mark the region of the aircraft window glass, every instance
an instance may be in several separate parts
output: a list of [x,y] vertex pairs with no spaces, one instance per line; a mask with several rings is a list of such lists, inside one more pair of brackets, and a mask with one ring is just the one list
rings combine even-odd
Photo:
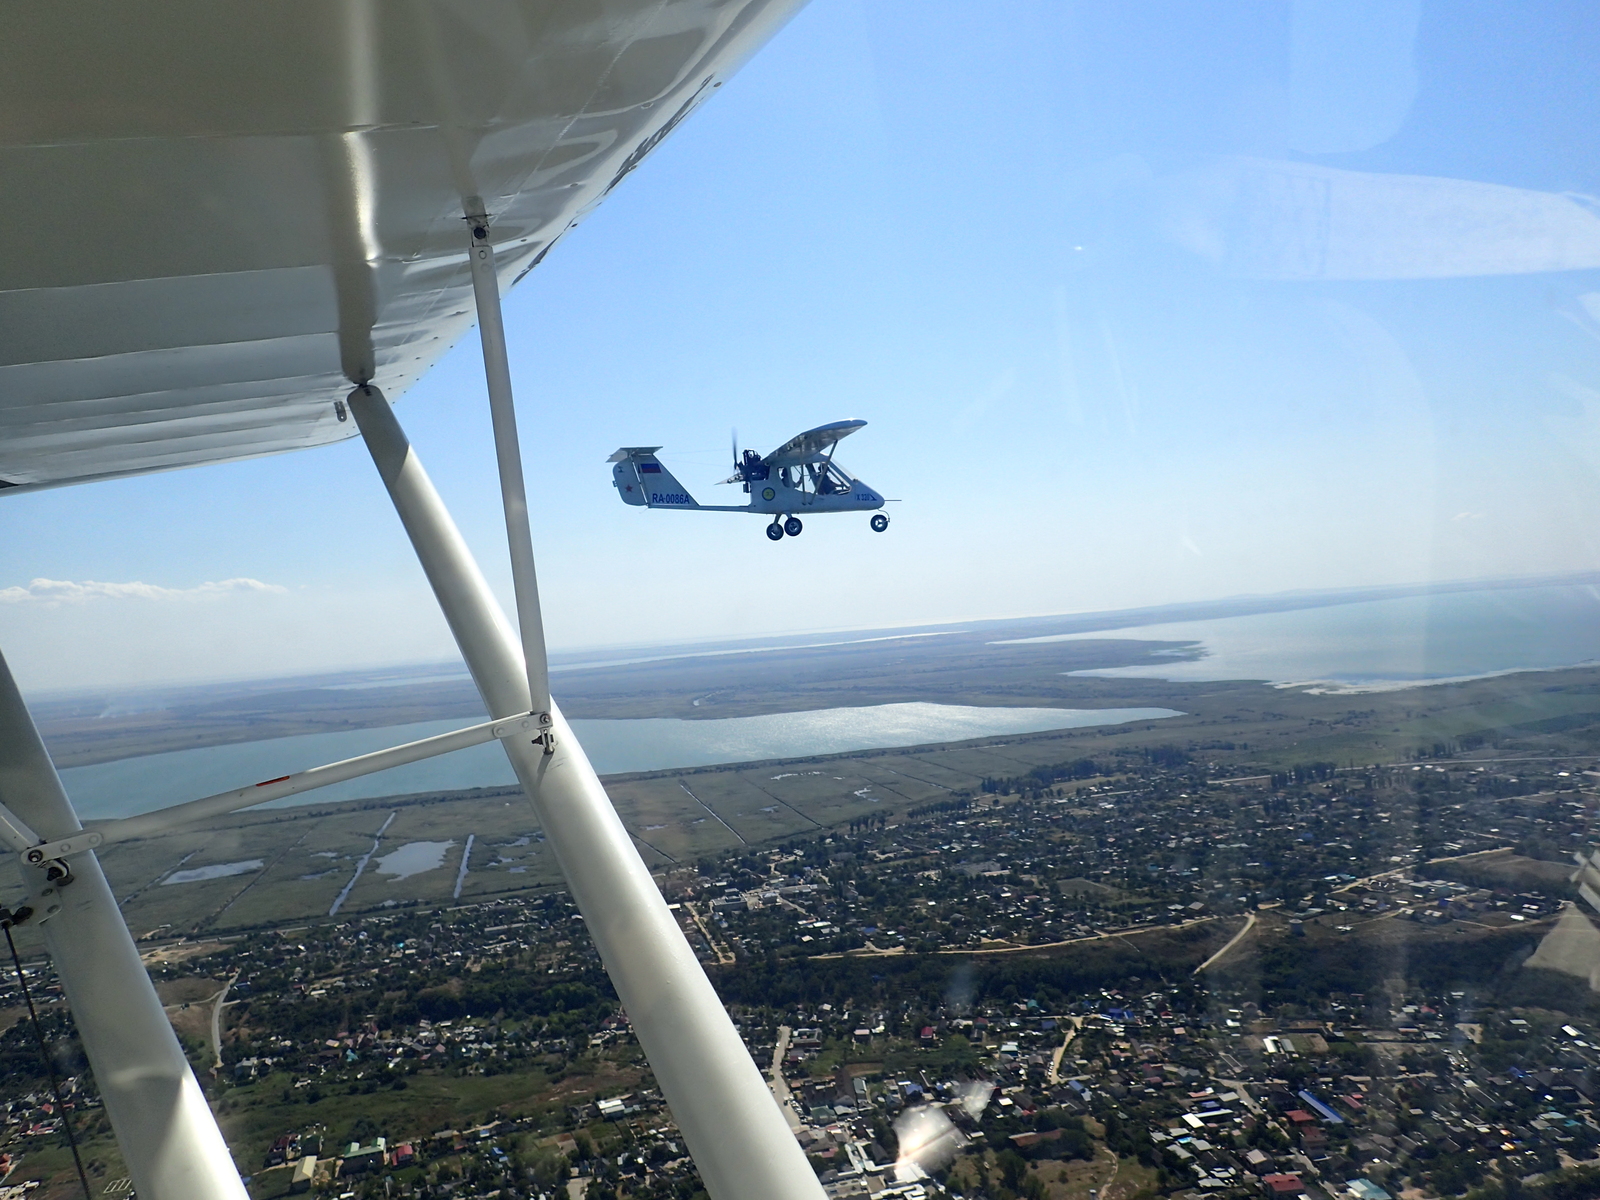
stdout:
[[815,490],[819,495],[848,493],[852,486],[851,480],[834,463],[828,462],[820,465],[811,465],[810,470]]

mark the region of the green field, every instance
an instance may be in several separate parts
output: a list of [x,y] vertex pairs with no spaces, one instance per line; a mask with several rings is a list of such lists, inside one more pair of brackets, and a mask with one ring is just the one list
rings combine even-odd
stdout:
[[[1245,776],[1314,760],[1354,767],[1460,750],[1471,756],[1600,752],[1600,670],[1584,668],[1369,694],[1324,694],[1245,682],[1179,685],[1097,679],[1074,681],[1092,687],[1097,704],[1165,704],[1187,714],[1163,721],[987,739],[936,746],[608,777],[607,792],[651,869],[668,869],[749,845],[777,842],[870,817],[890,821],[906,811],[978,789],[985,777],[1017,777],[1040,765],[1170,744]],[[241,813],[191,830],[111,847],[100,858],[136,936],[193,936],[325,918],[392,813],[381,843],[340,909],[343,914],[451,904],[467,835],[475,839],[459,902],[562,886],[560,875],[526,800],[516,791],[479,791]],[[437,865],[402,879],[383,871],[383,858],[406,845],[438,842]],[[163,883],[172,871],[260,861],[244,873],[193,882]]]

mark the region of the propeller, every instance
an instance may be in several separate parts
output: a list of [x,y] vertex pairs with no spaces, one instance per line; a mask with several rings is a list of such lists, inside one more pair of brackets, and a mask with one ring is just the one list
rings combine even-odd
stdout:
[[744,481],[741,457],[738,446],[737,428],[732,429],[732,453],[734,472],[730,477],[720,482],[722,484],[729,484]]

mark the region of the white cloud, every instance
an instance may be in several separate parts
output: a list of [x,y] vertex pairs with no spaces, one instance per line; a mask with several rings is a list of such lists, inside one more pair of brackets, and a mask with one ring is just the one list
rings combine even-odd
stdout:
[[177,589],[136,581],[122,583],[90,581],[77,582],[35,578],[28,585],[0,588],[0,604],[42,604],[55,605],[101,599],[181,600],[186,601],[212,598],[239,593],[287,593],[287,588],[253,579],[240,577],[219,581],[207,581],[194,587]]

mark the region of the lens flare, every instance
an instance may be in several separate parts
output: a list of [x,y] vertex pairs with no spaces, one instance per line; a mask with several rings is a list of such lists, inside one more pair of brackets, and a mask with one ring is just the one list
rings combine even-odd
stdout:
[[967,1140],[942,1109],[932,1105],[923,1104],[908,1109],[896,1121],[894,1126],[901,1154],[894,1167],[895,1181],[904,1183],[923,1179],[951,1162]]

